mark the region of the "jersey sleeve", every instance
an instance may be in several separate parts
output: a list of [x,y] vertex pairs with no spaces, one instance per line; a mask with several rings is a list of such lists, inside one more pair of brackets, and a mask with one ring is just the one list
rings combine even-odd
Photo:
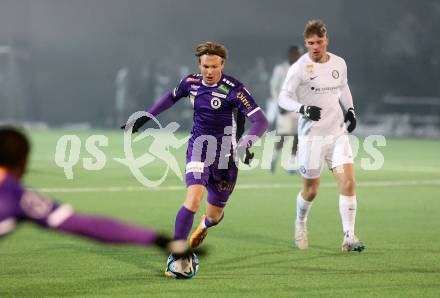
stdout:
[[344,60],[343,63],[342,67],[341,84],[341,91],[340,102],[344,109],[344,111],[349,111],[347,110],[354,107],[352,95],[350,89],[348,85],[347,70],[347,66]]
[[299,63],[294,63],[289,69],[288,73],[281,88],[280,95],[279,93],[278,103],[280,107],[286,110],[294,112],[298,112],[301,106],[301,105],[298,101],[297,94],[296,96],[296,91],[299,86],[301,82],[301,76]]
[[250,93],[243,85],[240,85],[234,89],[231,93],[232,99],[234,104],[238,109],[241,113],[247,117],[249,117],[261,109],[257,104]]
[[74,213],[73,209],[70,205],[64,204],[60,204],[53,200],[43,195],[31,190],[25,190],[22,194],[19,200],[18,209],[19,217],[22,219],[29,220],[41,226],[48,228],[56,228]]
[[175,100],[175,101],[183,97],[187,97],[189,94],[190,84],[196,82],[197,80],[197,78],[195,78],[191,75],[189,75],[181,80],[179,84],[174,88],[172,94]]

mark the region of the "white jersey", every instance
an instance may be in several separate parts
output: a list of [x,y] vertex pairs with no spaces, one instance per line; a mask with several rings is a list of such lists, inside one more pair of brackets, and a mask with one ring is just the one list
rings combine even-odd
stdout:
[[329,52],[329,60],[324,63],[316,63],[312,61],[307,53],[302,56],[290,67],[286,78],[283,84],[279,98],[279,105],[286,110],[298,112],[302,105],[307,105],[316,106],[322,108],[321,113],[321,119],[318,121],[309,120],[302,116],[299,120],[298,127],[298,136],[325,136],[332,135],[337,136],[345,133],[344,116],[342,107],[347,110],[353,106],[351,94],[347,82],[347,67],[344,59]]

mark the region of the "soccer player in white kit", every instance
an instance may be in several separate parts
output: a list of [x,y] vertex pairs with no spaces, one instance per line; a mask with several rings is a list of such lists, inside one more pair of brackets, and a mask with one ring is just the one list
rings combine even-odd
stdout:
[[[355,183],[352,153],[347,134],[353,131],[356,126],[356,120],[351,92],[347,83],[347,67],[343,58],[326,51],[329,41],[325,24],[318,20],[312,20],[306,24],[304,32],[305,45],[308,51],[290,67],[279,96],[279,104],[281,108],[301,114],[298,125],[299,144],[298,151],[298,162],[303,180],[303,190],[297,194],[297,214],[295,226],[295,245],[300,249],[308,249],[307,226],[307,219],[312,203],[318,192],[322,170],[325,162],[333,173],[340,191],[339,202],[339,208],[342,221],[344,237],[341,249],[346,252],[353,251],[361,251],[366,247],[358,239],[355,234],[355,221],[357,205],[355,190]],[[343,122],[348,122],[347,128]]]

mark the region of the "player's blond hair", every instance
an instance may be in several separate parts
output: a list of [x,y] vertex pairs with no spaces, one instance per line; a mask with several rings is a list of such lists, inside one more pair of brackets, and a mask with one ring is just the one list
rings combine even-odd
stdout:
[[306,39],[316,35],[319,37],[323,37],[327,35],[327,29],[325,24],[320,20],[310,20],[306,25],[303,34],[304,38]]
[[200,57],[204,55],[216,55],[220,57],[224,60],[226,60],[228,55],[228,52],[225,46],[219,43],[213,42],[208,41],[200,44],[196,47],[195,52],[195,56],[199,58],[199,62],[200,61]]

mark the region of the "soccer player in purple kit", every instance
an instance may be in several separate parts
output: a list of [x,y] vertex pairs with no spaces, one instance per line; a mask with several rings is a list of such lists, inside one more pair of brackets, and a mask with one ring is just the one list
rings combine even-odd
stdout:
[[17,224],[28,221],[48,229],[86,237],[100,242],[116,244],[128,244],[146,246],[155,245],[164,250],[182,253],[186,252],[186,245],[173,240],[152,230],[139,226],[130,225],[114,219],[92,215],[86,215],[75,212],[69,204],[61,204],[45,196],[24,187],[20,181],[26,170],[30,145],[25,135],[13,127],[0,127],[0,239],[14,230]]
[[[237,163],[241,159],[245,164],[249,164],[254,155],[248,150],[255,142],[268,129],[268,122],[264,114],[243,84],[234,78],[222,73],[227,57],[227,49],[221,44],[213,42],[206,42],[196,46],[195,55],[198,58],[200,73],[189,75],[181,80],[180,84],[171,92],[167,92],[148,112],[155,117],[170,107],[180,99],[186,96],[190,99],[194,107],[193,125],[186,155],[186,177],[187,193],[183,205],[177,213],[175,221],[174,240],[186,240],[191,230],[195,214],[199,208],[205,192],[207,190],[207,200],[206,213],[202,217],[201,222],[191,236],[189,242],[192,248],[199,246],[207,235],[209,228],[218,224],[224,218],[224,208],[234,188],[238,172]],[[136,132],[150,119],[146,116],[138,118],[134,123],[128,123],[122,126],[123,130],[132,127],[132,132]],[[243,135],[246,117],[250,120],[252,124],[247,134]]]

